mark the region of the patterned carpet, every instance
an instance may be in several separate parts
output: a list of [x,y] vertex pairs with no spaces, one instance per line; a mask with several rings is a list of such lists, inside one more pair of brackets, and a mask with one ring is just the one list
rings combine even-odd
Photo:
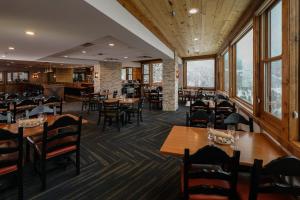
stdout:
[[[169,156],[162,155],[159,150],[173,125],[185,125],[185,109],[183,106],[178,112],[174,112],[151,111],[145,110],[144,115],[144,122],[138,127],[133,119],[134,124],[128,124],[118,132],[115,126],[108,127],[104,133],[101,126],[96,126],[97,114],[92,112],[88,115],[84,112],[83,117],[89,120],[89,125],[84,125],[82,134],[81,147],[81,174],[75,177],[75,167],[71,164],[65,168],[58,168],[48,173],[47,190],[43,192],[40,191],[40,180],[37,174],[34,172],[31,164],[26,164],[25,168],[24,187],[25,199],[31,199],[36,200],[40,199],[65,200],[85,199],[90,200],[94,199],[105,200],[117,200],[121,199],[130,200],[157,200],[180,199],[179,188],[180,183],[179,168],[180,159]],[[15,186],[0,193],[0,199],[16,199],[17,190]],[[63,112],[79,114],[80,104],[75,102],[66,104]]]

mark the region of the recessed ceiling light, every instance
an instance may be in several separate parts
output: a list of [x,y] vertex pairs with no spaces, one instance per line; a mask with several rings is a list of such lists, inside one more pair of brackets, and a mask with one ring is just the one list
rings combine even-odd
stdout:
[[200,39],[198,38],[194,38],[195,41],[198,41]]
[[68,58],[68,56],[66,55],[63,57]]
[[32,36],[36,34],[32,31],[27,31],[25,32],[27,35],[31,35]]
[[199,12],[199,9],[197,8],[192,8],[188,11],[190,15],[191,14],[195,14]]
[[124,59],[127,59],[129,57],[125,56]]
[[14,50],[15,48],[11,46],[7,48],[10,50]]
[[87,53],[85,52],[87,51],[82,51],[83,54]]
[[109,43],[109,46],[115,46],[115,44],[113,43]]
[[196,49],[195,52],[200,52],[200,50],[198,49]]
[[6,56],[7,55],[2,55],[2,58],[5,58]]

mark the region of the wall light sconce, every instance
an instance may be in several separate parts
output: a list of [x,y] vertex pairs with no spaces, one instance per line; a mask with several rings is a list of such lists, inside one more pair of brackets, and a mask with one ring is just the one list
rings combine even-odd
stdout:
[[96,79],[99,78],[99,73],[97,72],[95,72],[95,76],[94,76]]
[[38,77],[38,73],[34,73],[32,76],[32,78],[37,79]]

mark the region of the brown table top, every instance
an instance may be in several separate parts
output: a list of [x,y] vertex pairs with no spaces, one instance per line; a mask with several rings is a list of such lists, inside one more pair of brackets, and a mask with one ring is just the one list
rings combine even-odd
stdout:
[[134,104],[139,102],[139,98],[123,98],[125,99],[121,98],[119,99],[117,98],[113,99],[108,99],[104,101],[107,102],[115,102],[113,101],[119,100],[119,103],[122,104]]
[[[263,160],[263,163],[266,164],[273,160],[286,154],[279,146],[270,141],[265,134],[259,133],[245,132],[239,131],[239,138],[237,146],[238,150],[240,150],[240,164],[251,166],[255,159],[259,159]],[[179,156],[183,156],[184,150],[186,148],[190,149],[190,153],[195,153],[199,149],[207,145],[208,143],[208,136],[206,128],[200,128],[180,126],[174,126],[168,136],[161,148],[160,151],[165,154]],[[221,148],[231,156],[233,151],[229,145],[224,145],[214,144]]]
[[[24,128],[23,131],[23,136],[26,137],[39,135],[43,133],[43,126],[35,126],[37,127],[28,128]],[[12,132],[17,133],[18,131],[18,123],[14,123],[12,124],[0,124],[0,128],[2,129],[6,129]],[[48,124],[51,124],[59,117],[63,115],[59,115],[53,116],[54,115],[49,115],[48,117],[47,115],[47,120]],[[64,114],[70,116],[76,119],[78,119],[79,118],[71,114]],[[82,124],[87,124],[88,122],[87,120],[83,119],[82,122]]]
[[[210,109],[214,109],[215,107],[215,102],[212,100],[203,100],[204,102],[209,103],[209,107]],[[190,107],[191,105],[191,101],[187,101],[185,105],[186,107]],[[194,103],[193,101],[192,103]]]

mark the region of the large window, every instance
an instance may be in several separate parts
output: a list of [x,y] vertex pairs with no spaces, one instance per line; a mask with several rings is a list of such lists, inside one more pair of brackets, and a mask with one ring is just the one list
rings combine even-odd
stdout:
[[266,41],[263,63],[264,61],[264,110],[267,112],[280,119],[282,118],[282,5],[281,1],[277,1],[279,2],[269,9],[265,17],[265,26],[264,30],[265,34],[265,41]]
[[224,91],[229,92],[229,55],[228,50],[224,55]]
[[215,61],[214,59],[210,59],[208,60],[195,60],[187,61],[186,65],[187,67],[187,86],[190,87],[212,88],[216,87],[215,86]]
[[8,72],[7,75],[7,82],[11,83],[14,82],[25,82],[29,81],[29,72]]
[[161,63],[154,63],[156,64],[152,64],[152,71],[153,79],[153,83],[158,83],[162,82],[163,76],[163,64]]
[[149,68],[149,64],[144,64],[143,67],[143,83],[145,84],[149,84],[150,82],[150,74],[149,76],[150,73]]
[[126,68],[122,68],[121,71],[121,80],[125,81],[126,79]]
[[133,69],[131,68],[127,68],[127,80],[133,80]]
[[251,104],[253,104],[253,29],[252,29],[248,32],[237,42],[236,47],[236,96],[247,102]]
[[3,78],[3,72],[0,72],[0,83],[3,83],[4,79]]

